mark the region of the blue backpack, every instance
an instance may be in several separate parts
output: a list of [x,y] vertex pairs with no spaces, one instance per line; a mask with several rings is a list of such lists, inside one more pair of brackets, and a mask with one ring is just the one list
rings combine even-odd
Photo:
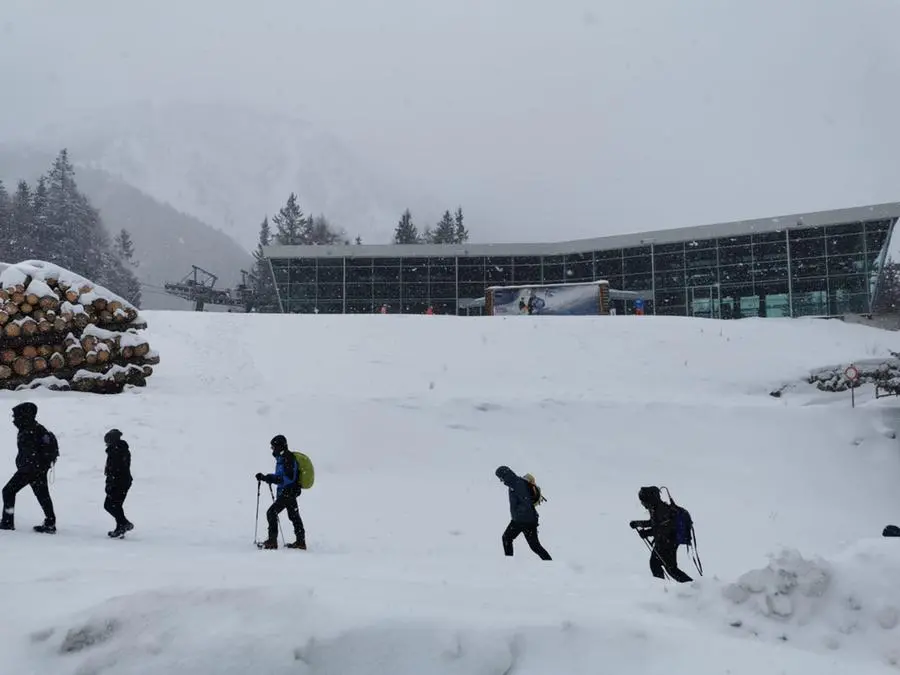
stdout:
[[693,563],[702,577],[702,566],[696,546],[696,536],[692,517],[687,509],[675,503],[668,488],[664,486],[660,488],[660,493],[664,488],[668,496],[670,506],[673,512],[673,516],[675,520],[675,540],[677,545],[684,545],[691,551]]

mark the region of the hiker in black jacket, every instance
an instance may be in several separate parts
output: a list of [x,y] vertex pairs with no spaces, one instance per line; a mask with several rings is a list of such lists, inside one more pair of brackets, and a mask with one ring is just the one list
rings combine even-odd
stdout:
[[52,534],[56,532],[56,518],[48,486],[48,474],[58,455],[55,438],[48,430],[36,421],[37,406],[30,402],[24,402],[13,407],[13,423],[18,428],[16,466],[17,470],[2,490],[3,511],[0,517],[0,530],[14,530],[14,519],[16,496],[19,491],[30,485],[45,515],[44,524],[33,527],[35,531]]
[[103,508],[115,519],[116,526],[113,531],[108,532],[108,536],[112,538],[122,538],[126,532],[132,530],[134,526],[125,516],[123,506],[124,502],[133,482],[131,471],[131,454],[128,444],[122,438],[122,433],[117,429],[111,429],[104,436],[107,458],[104,472],[106,479],[106,497]]
[[537,532],[539,519],[535,506],[540,497],[533,485],[524,478],[517,476],[508,466],[499,466],[494,473],[509,490],[511,521],[501,537],[505,556],[513,556],[513,541],[520,534],[524,534],[526,541],[531,549],[535,553],[543,560],[551,560],[551,556],[544,548],[539,541]]
[[693,581],[691,577],[677,567],[677,557],[676,522],[673,507],[662,500],[658,486],[640,488],[638,495],[641,504],[649,511],[650,520],[630,521],[630,527],[637,530],[642,539],[653,538],[650,560],[650,568],[654,577],[665,578],[666,571],[673,580],[681,583]]

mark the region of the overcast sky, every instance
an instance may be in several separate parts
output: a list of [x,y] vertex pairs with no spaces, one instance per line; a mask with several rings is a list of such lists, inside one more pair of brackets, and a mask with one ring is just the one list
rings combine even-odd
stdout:
[[24,125],[59,114],[145,99],[232,100],[307,119],[351,144],[367,160],[390,175],[422,185],[433,194],[464,204],[487,237],[500,240],[572,238],[821,209],[900,199],[900,4],[893,0],[540,0],[155,0],[0,0],[0,136],[11,137]]

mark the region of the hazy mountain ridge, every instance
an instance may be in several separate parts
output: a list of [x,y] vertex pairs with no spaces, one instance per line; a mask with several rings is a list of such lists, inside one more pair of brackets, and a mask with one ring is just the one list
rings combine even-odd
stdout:
[[340,141],[306,123],[287,117],[238,107],[191,103],[159,105],[136,104],[56,125],[37,134],[40,143],[66,146],[76,161],[108,173],[158,199],[225,232],[246,249],[254,248],[261,219],[276,212],[291,192],[296,192],[305,213],[325,216],[352,240],[359,234],[366,243],[388,243],[402,211],[409,206],[419,223],[436,221],[442,210],[415,195],[417,189],[399,189],[356,157]]
[[[72,155],[78,185],[100,212],[104,225],[113,235],[123,228],[130,232],[135,246],[135,258],[140,262],[135,272],[142,285],[143,307],[152,309],[187,308],[190,304],[163,292],[165,282],[177,282],[191,271],[191,265],[198,265],[219,276],[217,287],[232,287],[240,281],[240,269],[250,270],[252,257],[228,236],[203,222],[147,195],[133,186],[113,178],[104,172],[81,165],[77,155]],[[20,178],[32,182],[49,168],[54,154],[27,148],[0,145],[0,177],[11,192]]]

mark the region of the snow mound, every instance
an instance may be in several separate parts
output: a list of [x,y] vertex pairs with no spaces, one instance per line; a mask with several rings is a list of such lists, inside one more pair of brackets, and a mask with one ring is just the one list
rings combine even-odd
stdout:
[[900,666],[900,586],[896,582],[900,566],[900,548],[895,540],[862,541],[834,558],[805,557],[795,549],[784,549],[772,556],[766,567],[748,571],[733,582],[724,585],[696,583],[693,590],[704,598],[703,608],[708,609],[707,602],[721,604],[729,629],[742,635],[819,652],[841,652],[854,657],[874,657],[889,665]]

